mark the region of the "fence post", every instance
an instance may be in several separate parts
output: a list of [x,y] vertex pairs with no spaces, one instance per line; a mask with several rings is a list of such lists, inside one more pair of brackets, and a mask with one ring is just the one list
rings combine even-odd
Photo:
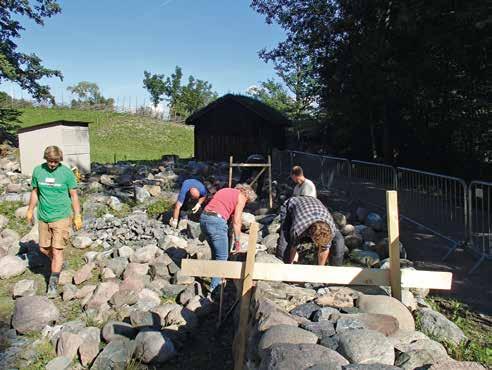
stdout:
[[386,194],[387,212],[388,234],[389,251],[390,261],[390,280],[392,296],[400,301],[402,300],[401,293],[401,277],[400,264],[399,227],[398,208],[397,191],[387,191]]

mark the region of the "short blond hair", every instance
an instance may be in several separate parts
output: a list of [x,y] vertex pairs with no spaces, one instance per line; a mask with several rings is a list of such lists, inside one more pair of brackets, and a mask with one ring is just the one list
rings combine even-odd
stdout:
[[48,161],[48,160],[59,161],[59,162],[63,161],[63,153],[61,149],[57,146],[49,146],[45,149],[43,158]]
[[245,195],[248,201],[249,202],[253,202],[257,199],[257,195],[253,189],[250,185],[243,183],[245,184],[237,184],[235,187],[235,189],[237,189],[241,191],[241,193]]
[[319,221],[312,224],[309,228],[309,234],[312,240],[317,247],[325,247],[331,243],[334,237],[332,230],[326,222]]

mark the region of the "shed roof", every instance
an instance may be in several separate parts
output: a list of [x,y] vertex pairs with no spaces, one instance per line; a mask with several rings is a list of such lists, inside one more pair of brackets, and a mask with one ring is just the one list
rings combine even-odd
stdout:
[[203,108],[190,115],[186,120],[185,123],[191,125],[196,125],[201,117],[205,115],[212,110],[219,108],[220,106],[230,102],[234,102],[239,104],[276,126],[287,126],[290,122],[288,118],[284,114],[270,106],[254,98],[242,95],[231,94],[227,94],[212,102]]
[[57,126],[61,125],[62,126],[77,126],[88,127],[89,123],[89,122],[78,121],[58,120],[59,121],[54,121],[35,125],[18,129],[16,133],[20,133],[32,131],[45,128]]

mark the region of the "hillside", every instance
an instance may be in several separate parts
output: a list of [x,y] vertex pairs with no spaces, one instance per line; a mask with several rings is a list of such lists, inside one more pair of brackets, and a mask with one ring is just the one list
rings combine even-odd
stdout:
[[163,154],[176,154],[183,158],[193,157],[193,127],[166,122],[152,118],[128,114],[58,108],[28,108],[22,110],[20,127],[28,127],[37,124],[59,120],[85,121],[90,123],[91,161],[105,163],[114,161],[115,155],[117,160],[153,160],[160,159]]

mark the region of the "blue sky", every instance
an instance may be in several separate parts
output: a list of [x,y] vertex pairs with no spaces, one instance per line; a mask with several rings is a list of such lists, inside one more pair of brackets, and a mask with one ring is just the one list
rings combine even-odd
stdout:
[[[60,1],[62,13],[47,20],[44,28],[25,21],[26,29],[18,41],[20,50],[35,53],[42,58],[45,66],[61,70],[64,75],[64,82],[54,79],[47,80],[57,101],[70,99],[66,87],[84,80],[98,83],[105,97],[138,99],[140,105],[148,96],[142,87],[143,71],[148,70],[154,73],[170,74],[176,65],[182,66],[185,78],[190,74],[198,78],[208,80],[220,95],[229,92],[244,93],[248,87],[275,75],[272,65],[264,63],[257,55],[258,50],[275,46],[285,36],[277,25],[267,25],[262,17],[249,7],[250,1],[242,0],[91,0],[75,1]],[[21,89],[5,82],[0,89],[20,98]]]

